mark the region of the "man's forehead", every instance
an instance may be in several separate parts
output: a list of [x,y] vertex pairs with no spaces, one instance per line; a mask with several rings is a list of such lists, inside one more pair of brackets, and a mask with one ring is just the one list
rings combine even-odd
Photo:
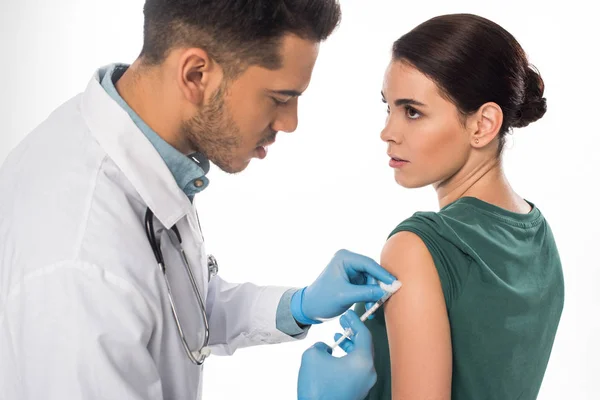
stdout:
[[283,37],[279,48],[283,63],[283,68],[305,68],[313,66],[319,53],[320,43],[310,40],[301,38],[295,35],[288,34]]
[[244,85],[254,86],[258,88],[262,88],[272,92],[276,92],[284,96],[298,96],[306,90],[310,81],[311,73],[296,73],[287,69],[281,68],[277,70],[272,70],[256,65],[248,68],[239,80],[246,82]]
[[241,78],[244,81],[251,86],[261,87],[273,92],[279,92],[281,95],[295,97],[304,92],[307,88],[311,79],[312,73],[318,54],[319,44],[293,35],[288,35],[283,38],[279,48],[279,52],[281,59],[281,67],[275,70],[271,70],[258,65],[249,66]]
[[286,35],[282,41],[280,49],[280,53],[282,61],[282,68],[272,72],[281,80],[286,82],[287,86],[292,85],[287,89],[293,89],[300,92],[304,91],[310,80],[312,73],[319,51],[319,43],[300,38],[294,35]]

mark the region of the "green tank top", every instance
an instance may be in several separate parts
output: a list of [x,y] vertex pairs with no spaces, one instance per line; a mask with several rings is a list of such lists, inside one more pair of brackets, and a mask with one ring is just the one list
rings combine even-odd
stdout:
[[[419,212],[397,226],[390,235],[403,231],[413,232],[423,240],[432,256],[441,281],[450,323],[453,357],[452,400],[532,400],[536,398],[541,385],[553,344],[564,301],[564,284],[560,258],[550,227],[539,210],[531,202],[532,210],[529,214],[517,214],[471,197],[464,197],[445,207],[439,213]],[[388,341],[383,310],[379,309],[374,319],[366,322],[373,336],[375,352],[375,362],[378,378],[367,399],[372,400],[391,399],[391,374]],[[358,304],[356,310],[359,315],[364,311],[364,304]]]

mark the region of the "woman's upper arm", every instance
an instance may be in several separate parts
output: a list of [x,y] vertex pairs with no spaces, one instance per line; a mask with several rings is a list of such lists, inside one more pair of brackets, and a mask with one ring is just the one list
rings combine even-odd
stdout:
[[381,257],[381,265],[400,280],[404,286],[389,299],[384,307],[391,361],[392,391],[394,400],[449,400],[451,396],[452,356],[450,329],[445,301],[439,276],[430,253],[420,237],[411,232],[402,231],[391,237],[384,246]]

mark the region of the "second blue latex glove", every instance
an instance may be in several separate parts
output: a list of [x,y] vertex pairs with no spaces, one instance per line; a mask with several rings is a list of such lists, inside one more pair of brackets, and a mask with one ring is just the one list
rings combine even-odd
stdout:
[[291,304],[292,315],[298,322],[305,325],[314,324],[340,315],[357,302],[374,302],[380,299],[386,292],[378,286],[377,280],[389,285],[397,279],[393,276],[371,258],[345,250],[339,250],[325,269],[313,284],[296,292],[292,297]]
[[351,309],[339,319],[343,328],[351,328],[354,333],[351,339],[345,340],[341,347],[349,354],[341,358],[333,357],[331,348],[324,343],[317,343],[303,354],[301,367],[299,374],[297,391],[299,400],[361,400],[365,398],[377,379],[374,363],[372,336],[368,329]]

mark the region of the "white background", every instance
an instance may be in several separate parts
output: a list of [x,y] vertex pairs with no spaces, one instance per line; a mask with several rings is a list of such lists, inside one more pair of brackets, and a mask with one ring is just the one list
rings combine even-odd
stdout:
[[[426,2],[343,0],[343,23],[321,50],[311,86],[300,102],[300,126],[294,134],[282,134],[265,161],[255,161],[242,175],[228,176],[213,167],[210,189],[200,195],[199,210],[209,250],[218,257],[222,277],[235,282],[250,281],[260,284],[303,286],[312,282],[338,248],[345,248],[377,258],[386,238],[395,225],[418,210],[437,210],[436,196],[432,189],[404,190],[395,184],[379,135],[386,115],[379,93],[392,42],[418,24],[435,15],[460,12],[475,13],[496,21],[516,36],[542,74],[547,86],[548,112],[542,120],[518,131],[509,140],[505,158],[506,172],[514,188],[540,208],[552,225],[562,256],[566,285],[565,309],[539,399],[599,399],[598,374],[600,370],[599,273],[600,220],[597,209],[599,130],[597,44],[600,34],[594,14],[583,1],[556,2],[556,6],[540,1],[432,1]],[[116,0],[92,1],[0,0],[0,160],[57,106],[85,88],[96,67],[113,62],[133,62],[142,45],[142,0]],[[316,341],[332,342],[333,332],[340,330],[337,321],[314,327],[306,340],[295,343],[245,349],[228,358],[211,357],[206,363],[205,399],[236,399],[240,398],[295,399],[296,379],[302,351]]]

